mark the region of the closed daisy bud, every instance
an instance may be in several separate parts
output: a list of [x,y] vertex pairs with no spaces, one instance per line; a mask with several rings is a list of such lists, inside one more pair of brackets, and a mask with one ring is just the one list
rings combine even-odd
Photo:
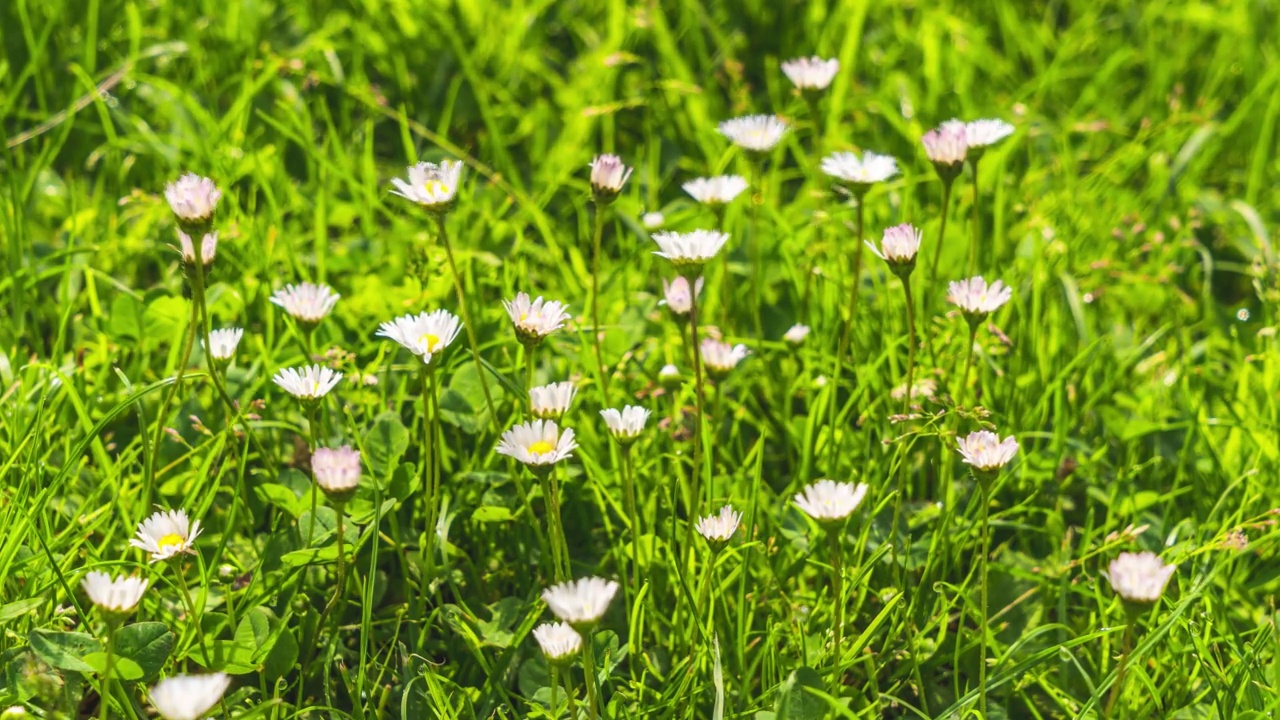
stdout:
[[961,172],[968,148],[966,126],[958,120],[951,120],[925,134],[922,139],[926,154],[940,177],[946,182],[950,182]]
[[978,160],[986,148],[1007,137],[1013,133],[1015,129],[1011,124],[999,119],[982,119],[965,123],[966,142],[971,156],[974,161]]
[[425,312],[415,315],[406,315],[381,324],[377,335],[391,339],[420,358],[425,366],[430,367],[456,338],[461,327],[461,323],[457,317],[445,310],[438,310],[433,312]]
[[811,331],[809,326],[801,324],[795,324],[786,331],[783,336],[783,340],[790,345],[798,347],[804,343]]
[[331,391],[342,378],[343,374],[321,365],[314,365],[301,368],[287,368],[279,371],[273,378],[274,382],[293,397],[306,403],[317,402]]
[[221,672],[205,675],[175,676],[158,682],[151,690],[151,704],[164,720],[198,720],[203,717],[219,703],[230,684],[231,677]]
[[845,483],[824,479],[805,487],[802,492],[794,496],[793,500],[798,507],[816,521],[826,524],[840,523],[847,519],[858,507],[868,492],[868,486],[864,484]]
[[651,230],[661,228],[666,222],[665,216],[662,212],[656,211],[651,211],[643,214],[641,218],[642,223],[646,229]]
[[835,59],[824,59],[817,56],[806,58],[797,58],[781,63],[781,69],[796,88],[802,91],[818,91],[826,89],[831,83],[839,69],[839,61]]
[[148,586],[148,581],[143,578],[122,576],[113,579],[108,573],[95,571],[87,574],[82,582],[82,587],[91,601],[107,616],[116,619],[121,619],[134,611]]
[[[199,249],[199,256],[202,266],[206,268],[212,264],[215,259],[218,240],[217,232],[203,233]],[[181,258],[186,268],[194,268],[196,261],[196,248],[191,236],[179,229],[177,233]]]
[[1111,562],[1105,575],[1113,589],[1125,602],[1140,605],[1150,605],[1159,600],[1169,580],[1176,571],[1176,565],[1165,565],[1156,554],[1148,551],[1137,553],[1122,553]]
[[735,145],[745,150],[758,153],[764,153],[773,149],[785,135],[788,127],[786,121],[774,115],[754,115],[735,118],[720,123],[719,131]]
[[361,460],[359,451],[345,445],[338,448],[317,448],[312,455],[311,460],[312,473],[316,483],[329,499],[336,504],[345,503],[354,495],[361,477]]
[[728,543],[737,530],[741,520],[741,513],[737,512],[730,506],[725,505],[718,514],[704,517],[699,519],[695,527],[698,532],[705,538],[714,550],[718,550]]
[[671,261],[678,272],[687,277],[694,277],[698,275],[705,264],[716,257],[730,237],[726,233],[714,230],[696,230],[686,233],[663,231],[655,233],[651,236],[661,249],[653,253]]
[[896,275],[904,278],[910,275],[915,266],[917,254],[923,237],[920,230],[909,224],[904,223],[885,230],[879,249],[869,241],[864,241],[873,253],[887,262]]
[[164,191],[165,197],[180,226],[190,234],[204,235],[212,222],[221,193],[211,179],[191,173],[187,173],[174,182],[167,184]]
[[706,205],[717,206],[729,203],[745,190],[748,186],[747,179],[737,175],[722,175],[706,178],[697,178],[682,185],[683,189],[698,202]]
[[569,624],[562,623],[544,623],[534,628],[532,633],[548,661],[557,665],[567,665],[582,648],[582,638]]
[[690,293],[690,284],[688,279],[683,276],[679,276],[671,281],[663,280],[664,299],[662,303],[667,305],[668,309],[679,319],[683,319],[691,312],[695,294],[700,295],[704,282],[700,276],[693,284],[694,293]]
[[568,410],[576,394],[576,388],[572,382],[565,381],[531,388],[529,390],[531,414],[536,418],[559,421]]
[[554,614],[561,620],[567,623],[580,633],[587,632],[602,618],[619,587],[616,582],[596,577],[588,577],[555,585],[543,591],[542,598]]
[[290,284],[272,294],[270,302],[282,308],[305,329],[312,329],[331,312],[341,296],[336,293],[327,285],[304,282],[296,285]]
[[533,421],[516,425],[504,433],[496,449],[497,453],[511,457],[525,465],[534,473],[549,473],[554,464],[571,456],[573,450],[577,448],[572,428],[561,431],[555,421],[538,419]]
[[964,280],[949,282],[948,287],[948,301],[957,306],[972,325],[979,322],[1011,300],[1012,291],[998,280],[988,286],[983,277],[979,276]]
[[546,301],[540,296],[532,300],[527,293],[519,292],[513,300],[502,302],[514,326],[518,340],[527,347],[539,344],[544,338],[562,327],[570,317],[565,304],[557,301]]
[[600,412],[613,438],[625,447],[631,444],[639,437],[651,412],[643,407],[631,406],[625,406],[621,411],[612,408],[601,410]]
[[201,532],[200,521],[190,521],[184,510],[158,511],[138,525],[136,537],[130,540],[130,545],[143,550],[149,554],[152,563],[170,558],[180,554],[195,554],[193,547],[194,542]]
[[591,169],[590,181],[593,193],[593,198],[597,204],[606,205],[612,202],[620,192],[632,172],[617,155],[609,154],[602,154],[595,157],[590,165]]
[[958,440],[959,451],[964,462],[970,466],[975,476],[986,489],[1000,470],[1012,460],[1019,447],[1015,438],[1010,436],[1002,440],[996,433],[984,430],[974,432]]
[[454,204],[459,186],[462,169],[462,162],[445,160],[439,164],[422,162],[407,168],[408,181],[393,177],[392,183],[395,188],[392,192],[419,205],[428,211],[437,214],[446,213]]
[[851,152],[839,152],[833,153],[822,160],[821,169],[827,175],[848,185],[851,192],[861,196],[873,185],[891,178],[898,173],[896,161],[893,157],[876,153],[871,151],[865,151],[861,157]]
[[668,390],[673,391],[683,385],[684,381],[684,377],[678,368],[673,364],[666,364],[660,370],[658,374],[659,383]]
[[711,377],[717,381],[722,380],[749,354],[749,350],[743,344],[733,345],[711,338],[704,338],[700,345],[701,354],[703,363]]
[[240,328],[227,328],[210,331],[206,346],[206,350],[214,360],[221,362],[229,361],[234,355],[244,331]]

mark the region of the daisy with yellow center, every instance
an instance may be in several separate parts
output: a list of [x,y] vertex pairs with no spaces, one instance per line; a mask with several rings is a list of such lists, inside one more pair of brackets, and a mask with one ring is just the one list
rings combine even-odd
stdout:
[[537,419],[532,421],[516,425],[504,433],[497,447],[497,453],[514,458],[535,471],[549,470],[554,464],[571,456],[573,450],[577,448],[572,428],[561,430],[554,421]]
[[461,323],[457,317],[445,310],[437,310],[429,313],[425,312],[415,315],[406,315],[381,324],[377,335],[391,339],[407,349],[422,360],[429,367],[456,338],[461,327]]
[[445,160],[439,164],[422,162],[408,168],[407,173],[408,181],[397,178],[392,178],[393,193],[418,204],[428,210],[435,212],[445,212],[455,201],[460,182],[462,162]]
[[130,541],[131,545],[147,552],[150,556],[150,562],[158,562],[180,554],[194,554],[193,545],[201,530],[199,520],[191,521],[183,510],[159,511],[138,525],[136,537]]

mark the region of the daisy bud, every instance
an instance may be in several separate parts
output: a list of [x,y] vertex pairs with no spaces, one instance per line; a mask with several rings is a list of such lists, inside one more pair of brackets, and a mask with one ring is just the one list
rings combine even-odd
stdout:
[[681,387],[684,383],[684,377],[678,368],[673,364],[666,364],[660,370],[658,374],[658,379],[660,384],[669,391],[673,391]]
[[720,382],[749,354],[749,350],[743,344],[733,345],[711,338],[705,338],[700,345],[702,361],[712,379]]
[[695,295],[700,295],[704,282],[700,276],[693,284],[694,290],[691,294],[689,280],[683,276],[678,276],[672,281],[663,280],[664,300],[659,304],[665,304],[677,320],[684,320],[692,310]]
[[619,587],[618,583],[596,577],[590,577],[573,581],[569,581],[555,585],[543,591],[542,598],[554,614],[562,621],[568,624],[581,634],[589,632],[602,618]]
[[411,201],[433,214],[442,215],[448,212],[455,204],[462,170],[462,162],[446,160],[438,164],[423,161],[407,169],[408,181],[397,178],[392,178],[393,193]]
[[[181,258],[185,267],[189,273],[194,272],[194,268],[197,261],[197,249],[191,236],[179,229],[177,233]],[[212,265],[216,255],[218,236],[217,232],[203,233],[199,249],[199,260],[201,265],[206,268]]]
[[739,526],[742,515],[726,504],[718,514],[700,518],[694,528],[707,540],[713,551],[719,551],[729,542]]
[[457,317],[445,310],[438,310],[433,312],[424,312],[417,315],[406,315],[381,324],[377,335],[391,339],[420,358],[426,367],[431,367],[456,338],[461,327],[461,323]]
[[130,545],[143,550],[149,554],[151,563],[168,559],[180,554],[196,554],[193,548],[194,540],[202,533],[199,520],[190,521],[184,510],[159,511],[138,525],[136,537],[130,540]]
[[582,648],[582,638],[571,626],[565,623],[543,623],[533,629],[532,633],[547,660],[554,665],[567,666]]
[[135,610],[149,584],[147,580],[136,577],[119,576],[113,579],[108,573],[95,571],[87,574],[82,582],[82,587],[89,598],[110,622],[118,623]]
[[805,487],[802,492],[794,496],[793,501],[800,509],[816,521],[823,524],[832,525],[844,522],[859,506],[870,488],[865,484],[846,483],[823,479]]
[[933,164],[940,178],[947,183],[953,181],[960,173],[967,155],[968,148],[966,127],[962,122],[953,119],[926,133],[922,139],[928,158]]
[[737,175],[721,175],[707,178],[697,178],[682,185],[683,189],[698,202],[710,206],[722,206],[732,201],[748,187],[747,179]]
[[825,90],[831,83],[839,69],[840,65],[837,59],[824,59],[817,56],[807,58],[798,58],[781,63],[781,69],[796,88],[804,92],[814,92]]
[[895,274],[904,279],[909,276],[914,269],[922,235],[920,230],[909,224],[904,223],[887,229],[882,237],[880,249],[869,241],[864,241],[874,254],[887,262]]
[[822,159],[821,169],[825,174],[847,185],[850,191],[859,197],[867,192],[874,184],[886,181],[898,173],[896,161],[893,157],[866,150],[861,157],[851,152],[836,152]]
[[790,345],[797,347],[803,345],[811,331],[809,326],[801,324],[795,324],[786,331],[783,336],[783,340]]
[[565,304],[557,301],[546,301],[540,296],[532,300],[527,293],[519,292],[513,300],[502,302],[513,324],[519,341],[527,347],[533,347],[541,343],[543,339],[555,331],[562,328],[564,324],[570,317]]
[[219,703],[231,682],[230,675],[219,672],[205,675],[177,676],[168,678],[157,683],[151,690],[151,703],[159,715],[166,720],[198,720],[207,714]]
[[233,358],[239,343],[243,335],[243,330],[239,328],[227,328],[211,331],[205,344],[205,349],[214,360],[221,364],[225,364]]
[[972,161],[977,162],[986,148],[1013,134],[1015,127],[1000,119],[982,119],[965,123],[965,134],[968,151]]
[[662,212],[656,211],[652,211],[642,214],[641,221],[644,227],[649,230],[653,230],[661,228],[666,222],[665,216]]
[[314,329],[333,309],[341,296],[327,285],[304,282],[296,285],[290,284],[272,294],[270,302],[282,308],[305,330]]
[[1176,571],[1176,565],[1165,565],[1155,553],[1147,551],[1138,553],[1122,553],[1110,563],[1105,576],[1114,590],[1127,605],[1135,605],[1139,608],[1153,604],[1159,600],[1169,580]]
[[753,115],[735,118],[720,123],[718,130],[736,146],[753,153],[766,153],[773,149],[782,139],[788,128],[787,122],[774,115]]
[[496,449],[496,453],[513,458],[522,463],[536,475],[542,475],[550,472],[556,463],[572,456],[572,451],[578,447],[572,429],[560,430],[555,421],[539,419],[516,425],[504,433]]
[[590,181],[595,202],[600,205],[608,205],[614,201],[633,170],[627,167],[617,155],[609,154],[603,154],[595,157],[590,165],[591,169]]
[[654,253],[671,261],[678,272],[688,278],[700,275],[703,266],[717,255],[729,239],[727,234],[714,230],[695,230],[687,233],[664,231],[654,233],[652,238],[660,249]]
[[360,453],[349,446],[343,446],[339,448],[317,448],[313,453],[311,459],[312,472],[316,483],[329,499],[336,505],[340,505],[351,499],[355,494],[361,475],[361,462]]
[[[167,184],[164,191],[165,197],[180,227],[190,235],[205,235],[212,223],[221,193],[211,179],[191,173],[187,173],[174,182]],[[205,262],[211,260],[211,255]]]
[[635,406],[626,406],[620,411],[612,408],[601,410],[600,412],[613,438],[621,445],[625,447],[634,443],[643,430],[650,413],[647,409]]
[[1002,440],[996,433],[984,430],[974,432],[958,440],[958,448],[964,462],[969,465],[975,477],[983,487],[984,491],[989,489],[991,481],[997,476],[1000,470],[1012,460],[1019,447],[1015,438],[1010,436]]
[[559,421],[568,410],[576,394],[576,388],[573,383],[567,381],[536,387],[529,389],[531,415],[539,419]]
[[989,285],[980,275],[966,280],[949,282],[948,287],[948,301],[957,306],[971,325],[976,325],[1011,299],[1012,291],[998,280]]

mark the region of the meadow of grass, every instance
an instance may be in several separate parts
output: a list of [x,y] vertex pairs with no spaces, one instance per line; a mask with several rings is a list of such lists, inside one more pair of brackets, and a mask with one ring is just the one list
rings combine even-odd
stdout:
[[[206,717],[467,718],[1267,718],[1280,709],[1277,530],[1280,456],[1280,262],[1270,236],[1280,220],[1280,8],[1262,0],[904,2],[347,0],[3,1],[0,19],[0,718],[154,717],[160,679],[228,673],[231,686]],[[527,386],[571,380],[578,393],[564,419],[580,447],[541,477],[495,451],[503,432],[528,418]],[[549,664],[531,631],[554,618],[541,594],[560,577],[613,579],[621,586],[580,654]],[[665,230],[723,229],[731,238],[706,270],[693,324],[659,302],[675,267],[655,254],[656,211]],[[164,187],[189,171],[219,186],[217,260],[203,273],[185,272]],[[941,184],[920,143],[924,132],[949,119],[1003,118],[1016,130],[985,153],[957,179],[944,226]],[[377,333],[380,322],[437,308],[464,316],[468,326],[430,366]],[[924,233],[912,287],[919,350],[912,364],[903,283],[858,241],[858,224],[877,246],[885,228],[909,221]],[[463,161],[458,199],[442,220],[390,191],[410,163]],[[1124,604],[1103,574],[1119,553],[1145,550],[1177,568],[1158,603]],[[128,542],[156,510],[183,509],[204,528],[189,552],[155,563]],[[537,347],[522,347],[501,302],[522,291],[567,303],[571,319]],[[895,156],[900,172],[860,197],[819,170],[822,156],[847,149]],[[816,524],[792,498],[818,478],[867,484],[867,496],[846,523]],[[348,444],[361,452],[363,476],[353,498],[337,504],[314,488],[311,451]],[[973,327],[947,300],[946,283],[976,274],[1008,284],[1013,299]],[[276,289],[303,281],[329,284],[343,297],[311,332],[269,301]],[[733,148],[717,123],[749,113],[777,113],[791,128],[764,158]],[[994,479],[969,473],[956,442],[982,428],[1017,438],[1020,450]],[[81,585],[92,570],[149,580],[137,609],[123,617],[95,609]],[[317,362],[344,373],[319,404],[301,404],[271,381],[278,370]],[[691,333],[742,344],[751,352],[733,371],[697,383]],[[831,87],[807,98],[793,89],[779,62],[816,54],[841,62]],[[681,183],[722,172],[744,175],[752,186],[720,212],[694,202]],[[594,206],[588,162],[609,151],[635,170],[613,204]],[[231,364],[208,363],[190,320],[204,306],[209,326],[245,328]],[[653,413],[634,445],[614,443],[598,411],[630,404]],[[743,520],[723,549],[689,530],[728,503]],[[795,323],[812,328],[802,344],[782,339]],[[903,398],[908,373],[922,390]]]

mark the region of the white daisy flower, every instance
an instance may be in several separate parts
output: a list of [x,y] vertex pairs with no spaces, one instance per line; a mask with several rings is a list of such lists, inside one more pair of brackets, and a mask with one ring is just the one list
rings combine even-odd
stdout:
[[802,324],[795,324],[786,331],[783,336],[783,340],[787,343],[793,346],[799,346],[804,343],[811,331],[809,326]]
[[596,577],[588,577],[555,585],[543,591],[542,598],[557,617],[580,632],[592,626],[602,618],[619,587],[616,582]]
[[504,433],[496,449],[497,453],[514,458],[536,472],[549,471],[555,463],[571,457],[572,451],[578,447],[572,429],[560,430],[555,421],[536,419],[529,422],[518,424]]
[[114,579],[106,572],[88,572],[82,581],[82,587],[90,599],[99,609],[112,614],[129,614],[136,608],[148,586],[148,580],[136,577],[120,576]]
[[311,468],[316,483],[327,496],[335,502],[344,502],[353,496],[361,478],[361,453],[347,445],[337,448],[316,448],[311,457]]
[[1009,136],[1015,131],[1014,126],[1000,119],[981,119],[965,123],[966,142],[969,148],[980,151]]
[[768,152],[778,144],[788,129],[788,123],[775,115],[752,115],[730,119],[719,124],[719,131],[735,145],[743,149],[754,152]]
[[531,414],[537,419],[547,419],[559,421],[568,410],[576,394],[576,386],[571,382],[566,381],[530,388],[529,390]]
[[280,370],[273,378],[274,382],[285,391],[299,400],[308,401],[316,401],[328,394],[338,383],[342,379],[343,374],[323,365],[312,365],[300,369],[296,368],[288,368]]
[[421,162],[407,168],[408,182],[394,177],[391,182],[395,188],[392,192],[417,204],[430,211],[441,212],[447,210],[454,202],[459,188],[462,169],[462,162],[445,160],[438,164],[427,162]]
[[694,295],[700,295],[704,282],[700,276],[693,284],[694,293],[690,293],[690,284],[688,279],[683,276],[677,276],[674,280],[670,281],[663,279],[663,286],[664,300],[659,304],[665,304],[673,314],[679,317],[687,315],[693,310]]
[[409,314],[381,324],[377,335],[391,339],[419,357],[425,365],[430,366],[456,338],[461,327],[461,323],[457,317],[445,310],[437,310],[433,312],[423,312],[416,315]]
[[634,442],[642,432],[651,412],[646,408],[635,406],[625,406],[621,411],[611,408],[605,409],[600,412],[613,438],[623,445],[628,445]]
[[192,173],[183,174],[177,181],[165,185],[164,195],[179,224],[191,229],[199,229],[207,225],[212,221],[221,193],[212,180]]
[[868,485],[838,482],[827,479],[822,479],[804,488],[802,492],[794,496],[793,500],[798,507],[816,521],[826,523],[843,521],[853,513],[861,503],[868,491]]
[[666,220],[665,216],[662,212],[656,211],[651,211],[643,214],[641,218],[641,222],[646,229],[651,230],[660,228],[665,224]]
[[726,504],[718,514],[700,518],[694,528],[714,547],[727,543],[735,533],[739,526],[742,515]]
[[151,703],[160,716],[167,720],[199,720],[217,705],[230,685],[231,679],[229,675],[220,672],[204,675],[176,676],[159,681],[151,690]]
[[512,301],[503,301],[504,306],[515,327],[518,338],[525,344],[536,344],[555,331],[562,328],[565,322],[570,318],[567,305],[558,301],[546,301],[540,296],[532,300],[527,293],[519,292]]
[[839,69],[840,65],[838,59],[824,59],[817,56],[806,58],[797,58],[781,63],[781,69],[796,88],[807,91],[824,90],[829,86]]
[[1165,565],[1156,554],[1148,551],[1137,553],[1122,553],[1110,563],[1108,571],[1104,573],[1115,592],[1125,601],[1146,604],[1154,603],[1159,600],[1169,580],[1176,571],[1176,565]]
[[682,274],[692,274],[700,270],[703,265],[715,257],[729,239],[728,234],[714,230],[699,230],[686,233],[662,231],[653,234],[652,238],[660,248],[655,254],[671,261]]
[[922,239],[922,232],[911,224],[906,223],[886,228],[879,249],[868,240],[864,242],[873,253],[890,264],[897,271],[904,268],[908,271],[914,268],[916,258]]
[[966,158],[968,147],[966,126],[962,122],[951,120],[926,133],[922,139],[926,154],[941,177],[948,180],[958,175]]
[[704,338],[700,345],[702,361],[713,378],[722,378],[734,369],[749,353],[748,348],[743,344],[732,345],[713,338]]
[[532,634],[546,657],[551,663],[563,663],[571,659],[582,649],[582,638],[571,626],[565,623],[543,623],[533,629]]
[[1013,435],[1001,440],[997,434],[989,431],[981,430],[972,433],[958,440],[959,450],[963,461],[979,473],[991,474],[997,472],[1010,462],[1020,447]]
[[296,285],[290,284],[272,294],[270,302],[282,308],[299,323],[305,326],[314,326],[326,317],[332,310],[341,296],[327,285],[304,282]]
[[195,554],[193,547],[195,539],[201,534],[200,521],[190,521],[184,510],[158,511],[137,526],[136,538],[130,540],[130,545],[143,550],[149,554],[151,563],[168,559],[178,554]]
[[632,168],[628,168],[617,155],[609,154],[602,154],[595,157],[590,165],[591,169],[590,181],[594,197],[598,200],[606,203],[611,201],[617,196],[632,173]]
[[977,321],[997,310],[1011,299],[1012,291],[998,280],[990,285],[980,276],[950,283],[948,285],[948,301],[955,305],[972,321]]
[[[215,259],[218,241],[218,232],[204,233],[200,245],[200,254],[201,264],[206,267],[212,264]],[[186,264],[193,265],[196,260],[196,251],[192,237],[179,228],[177,232],[179,243],[179,250],[182,261]]]
[[228,361],[233,357],[243,334],[243,330],[239,328],[227,328],[211,331],[205,344],[206,350],[216,361]]
[[824,173],[836,179],[850,184],[864,191],[873,184],[887,180],[897,174],[898,170],[895,158],[866,150],[861,157],[852,152],[835,152],[822,159],[821,169]]
[[683,184],[683,189],[699,203],[713,206],[727,204],[748,188],[748,181],[740,175],[720,175],[711,177],[700,177]]

